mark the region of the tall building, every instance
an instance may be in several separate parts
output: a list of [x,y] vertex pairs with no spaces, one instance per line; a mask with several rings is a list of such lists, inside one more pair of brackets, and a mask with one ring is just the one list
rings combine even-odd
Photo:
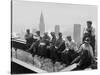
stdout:
[[59,25],[55,25],[55,33],[57,37],[58,35],[58,34],[60,31],[60,26]]
[[76,43],[79,44],[80,44],[81,40],[81,25],[79,24],[74,24],[74,28],[73,37]]
[[40,21],[39,25],[40,35],[43,35],[45,31],[45,27],[43,14],[41,11]]

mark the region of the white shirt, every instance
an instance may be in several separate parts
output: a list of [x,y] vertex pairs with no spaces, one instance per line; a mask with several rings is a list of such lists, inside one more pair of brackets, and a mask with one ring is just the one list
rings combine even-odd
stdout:
[[[90,29],[92,30],[92,33],[91,33],[94,37],[95,33],[95,29],[92,27],[88,29]],[[88,28],[84,28],[83,33],[87,32],[87,30]]]
[[93,58],[93,50],[91,46],[91,45],[82,44],[79,50],[81,51],[82,50],[87,50]]
[[78,48],[74,40],[70,41],[66,40],[68,41],[65,41],[66,48],[67,50],[70,49],[74,49],[76,52],[78,49]]

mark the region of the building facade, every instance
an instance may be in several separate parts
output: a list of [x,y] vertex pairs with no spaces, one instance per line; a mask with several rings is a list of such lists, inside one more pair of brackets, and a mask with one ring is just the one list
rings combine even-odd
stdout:
[[79,44],[81,43],[81,25],[79,24],[74,24],[74,26],[73,37],[76,43]]
[[45,31],[45,26],[43,13],[41,11],[40,21],[39,26],[40,34],[42,37]]
[[58,35],[58,34],[60,31],[60,26],[59,25],[55,25],[55,33],[57,37]]

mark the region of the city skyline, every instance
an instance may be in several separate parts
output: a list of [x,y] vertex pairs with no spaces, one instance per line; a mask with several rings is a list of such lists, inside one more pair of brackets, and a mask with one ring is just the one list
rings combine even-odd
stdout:
[[86,5],[79,5],[69,4],[53,3],[37,2],[24,1],[14,0],[13,3],[13,18],[12,31],[18,33],[25,32],[26,29],[30,29],[35,28],[33,29],[39,30],[39,26],[38,28],[40,22],[39,17],[40,19],[41,12],[41,10],[44,16],[45,24],[45,31],[48,32],[55,31],[54,29],[55,25],[60,25],[60,31],[65,35],[69,35],[73,36],[73,30],[74,24],[81,24],[82,30],[85,26],[86,28],[86,22],[87,20],[91,20],[93,23],[93,27],[96,27],[97,23],[97,8],[96,6],[88,5],[84,6]]

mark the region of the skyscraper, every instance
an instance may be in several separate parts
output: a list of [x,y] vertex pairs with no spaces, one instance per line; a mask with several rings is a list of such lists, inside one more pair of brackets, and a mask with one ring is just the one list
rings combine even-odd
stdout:
[[81,25],[79,24],[74,24],[74,28],[73,37],[76,43],[79,44],[81,41]]
[[55,33],[57,37],[58,35],[59,31],[60,33],[60,29],[59,25],[55,25]]
[[40,20],[39,26],[40,34],[41,35],[43,35],[45,31],[45,27],[43,14],[41,11]]

